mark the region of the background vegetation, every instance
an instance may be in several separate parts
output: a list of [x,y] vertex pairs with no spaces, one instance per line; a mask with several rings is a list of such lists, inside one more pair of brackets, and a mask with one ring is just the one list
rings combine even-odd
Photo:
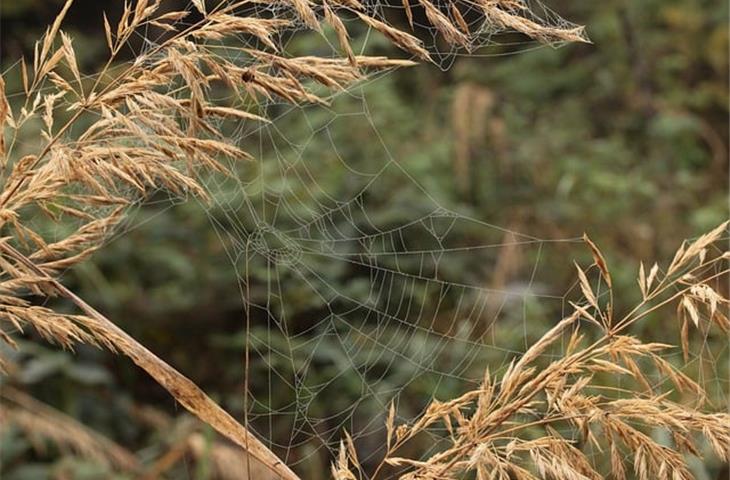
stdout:
[[[560,0],[549,4],[567,18],[586,26],[593,44],[555,48],[512,45],[484,49],[486,56],[456,57],[447,72],[425,65],[393,73],[361,87],[383,140],[397,159],[446,207],[489,223],[543,238],[577,238],[586,230],[608,256],[617,293],[634,297],[637,262],[670,259],[680,240],[708,230],[728,218],[728,3],[716,0],[569,2]],[[154,203],[137,211],[128,231],[66,276],[68,286],[213,395],[240,418],[242,414],[242,310],[238,274],[226,253],[225,212],[192,202],[173,206]],[[224,475],[215,468],[213,434],[184,418],[167,393],[125,359],[83,346],[75,354],[25,341],[10,383],[150,461],[176,449],[176,441],[197,429],[196,441],[176,450],[184,460],[168,472],[169,478],[211,478]],[[2,429],[3,479],[106,478],[109,466],[52,449],[38,450],[16,429]],[[0,9],[3,71],[31,50],[34,42],[57,13],[61,2],[46,0],[4,0]],[[78,0],[67,19],[66,29],[75,37],[80,62],[88,71],[105,58],[100,1]],[[367,206],[369,216],[397,223],[419,216],[421,196],[417,190],[388,179]],[[575,270],[570,259],[587,253],[572,243],[555,249],[543,260],[551,274],[545,292],[560,296],[574,285]],[[373,148],[366,131],[351,129],[346,122],[332,124],[331,133],[353,163],[363,165],[380,152]],[[290,456],[302,460],[296,468],[308,478],[325,478],[331,457],[304,441]],[[510,256],[502,273],[482,272],[484,284],[505,286],[527,277],[535,259]],[[303,319],[318,306],[298,297],[285,277],[282,288],[290,293],[289,317]],[[344,390],[329,404],[317,405],[319,415],[338,412],[355,401],[359,392]],[[312,131],[296,115],[280,120],[288,139],[305,139]],[[499,344],[516,347],[524,343],[523,329],[496,327]],[[417,413],[428,399],[417,385],[400,401]],[[525,317],[540,333],[559,312],[548,311]],[[333,272],[331,278],[342,292],[357,288],[356,276]],[[313,140],[306,151],[309,158],[327,158],[331,144]],[[640,324],[659,340],[666,334],[660,317]],[[337,174],[323,174],[324,189],[347,193]],[[701,479],[721,475],[722,466],[712,462],[696,467]],[[265,269],[252,269],[254,298],[265,284]],[[455,381],[438,392],[448,399],[463,392],[464,386]],[[727,391],[726,362],[715,365],[719,388]],[[252,374],[252,391],[265,392],[269,378]],[[449,265],[454,272],[473,272],[473,259],[463,256],[463,265]],[[272,442],[289,446],[288,429],[281,428]],[[307,50],[308,37],[296,38],[289,48]],[[358,99],[342,99],[336,108],[358,108]],[[102,5],[112,19],[119,15],[119,4]],[[388,370],[395,384],[408,371]],[[706,339],[711,346],[727,343],[723,336]],[[219,221],[219,231],[211,227],[211,219]],[[354,44],[362,40],[354,30]],[[424,308],[434,308],[425,297]],[[328,376],[326,363],[320,375]]]

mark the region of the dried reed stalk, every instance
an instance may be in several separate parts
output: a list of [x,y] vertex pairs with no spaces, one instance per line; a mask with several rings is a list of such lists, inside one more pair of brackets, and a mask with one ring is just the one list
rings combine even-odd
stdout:
[[30,274],[46,281],[64,297],[69,299],[88,316],[84,321],[84,326],[111,348],[127,356],[154,378],[159,384],[169,391],[178,402],[203,421],[240,446],[282,479],[298,478],[295,474],[284,464],[261,442],[204,393],[201,389],[186,377],[155,355],[117,326],[56,280],[46,274],[32,262],[8,244],[4,244],[0,247],[9,256],[28,269]]
[[151,426],[157,430],[166,432],[165,439],[167,447],[139,478],[143,480],[152,480],[163,478],[166,472],[186,461],[186,457],[190,456],[200,462],[209,462],[215,473],[215,478],[242,480],[275,480],[280,478],[246,452],[234,446],[207,437],[201,431],[204,424],[185,415],[173,419],[151,407],[146,407],[137,412],[140,421]]
[[12,427],[22,430],[36,450],[41,451],[45,448],[42,440],[48,440],[61,450],[69,450],[79,455],[93,460],[104,466],[112,467],[119,471],[134,473],[139,471],[139,464],[133,453],[100,434],[89,429],[72,418],[11,387],[4,386],[0,392],[1,401],[0,406],[0,432]]

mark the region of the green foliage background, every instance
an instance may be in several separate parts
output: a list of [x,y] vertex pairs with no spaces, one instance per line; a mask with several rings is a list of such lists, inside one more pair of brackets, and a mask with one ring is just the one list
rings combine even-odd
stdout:
[[[366,97],[372,118],[393,156],[444,206],[486,222],[543,238],[576,238],[586,230],[608,256],[620,296],[627,305],[639,295],[635,283],[638,261],[669,260],[680,241],[713,227],[728,217],[728,3],[720,0],[666,0],[579,2],[560,0],[549,5],[571,21],[587,25],[592,45],[569,45],[561,49],[500,47],[485,48],[483,57],[457,57],[448,72],[426,65],[397,72],[358,87]],[[240,418],[242,407],[244,321],[237,273],[228,256],[225,211],[193,202],[173,206],[155,202],[136,211],[128,231],[66,277],[69,286],[217,398]],[[74,355],[27,340],[17,360],[21,368],[12,382],[149,459],[164,450],[169,438],[136,423],[132,414],[134,405],[154,405],[172,415],[181,413],[166,393],[127,360],[84,347]],[[58,10],[60,2],[44,0],[2,0],[2,70],[10,68],[39,35]],[[2,439],[3,479],[47,479],[68,467],[75,478],[105,478],[98,468],[49,451],[45,456],[33,452],[18,433]],[[383,224],[398,224],[421,215],[422,194],[395,179],[387,180],[367,200],[368,214]],[[66,28],[74,35],[81,63],[90,71],[105,57],[100,2],[78,0]],[[339,121],[330,128],[341,155],[354,165],[366,166],[383,151],[373,146],[369,131]],[[573,283],[574,269],[571,260],[587,253],[576,244],[565,244],[542,260],[551,274],[547,292],[561,296]],[[329,457],[307,441],[291,453],[306,478],[325,478]],[[284,275],[282,283],[293,328],[320,307]],[[312,406],[317,415],[340,412],[359,398],[358,378],[346,378],[330,403]],[[312,124],[327,120],[315,110],[285,116],[279,123],[290,139],[304,140],[311,132],[302,115]],[[431,398],[433,384],[414,382],[404,392],[401,405],[413,415]],[[523,330],[511,327],[509,315],[524,316],[522,309],[505,313],[505,325],[497,325],[494,333],[497,344],[517,348],[525,342]],[[342,292],[358,293],[358,275],[316,264]],[[346,197],[349,188],[340,170],[323,168],[317,183]],[[534,307],[524,317],[536,335],[557,318],[558,312]],[[329,139],[315,138],[309,141],[304,162],[331,158]],[[335,347],[317,364],[323,380],[344,361]],[[251,388],[264,400],[268,382],[263,365],[252,365]],[[394,387],[413,376],[407,364],[396,362],[385,380]],[[658,339],[675,338],[659,317],[640,326]],[[252,265],[253,300],[265,294],[265,268]],[[463,264],[447,266],[454,275],[486,275],[466,255]],[[209,478],[209,469],[186,467],[172,473],[171,478]],[[439,399],[459,394],[465,386],[456,381],[439,386]],[[332,108],[348,111],[360,109],[359,99],[342,96]],[[287,423],[274,428],[275,443],[289,445]],[[699,478],[713,478],[720,466],[709,464],[695,468]],[[305,36],[294,40],[291,49],[306,52],[316,41]],[[527,275],[535,259],[525,258],[513,276]],[[287,393],[274,392],[270,405],[288,402]],[[466,164],[458,164],[458,147],[467,144]],[[365,405],[363,412],[382,416],[377,405]],[[480,110],[473,101],[459,104],[459,98],[485,99]],[[373,53],[388,47],[371,40],[367,45]],[[219,195],[236,195],[236,189],[222,186]],[[709,344],[723,345],[725,338],[709,338]],[[366,32],[353,32],[356,44]],[[254,318],[253,330],[266,328]],[[211,220],[218,220],[223,228],[213,229]],[[426,293],[420,300],[433,309]],[[726,379],[726,370],[713,373]],[[112,14],[119,5],[106,6]]]

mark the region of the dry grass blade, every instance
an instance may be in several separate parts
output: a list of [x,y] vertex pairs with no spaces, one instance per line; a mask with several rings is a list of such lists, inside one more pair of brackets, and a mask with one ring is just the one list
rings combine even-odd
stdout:
[[602,253],[595,243],[589,238],[587,234],[584,234],[583,239],[589,246],[591,250],[594,260],[594,262],[599,269],[608,287],[612,289],[612,282],[610,273],[606,262],[604,257]]
[[[544,25],[522,15],[523,9],[515,8],[511,6],[520,2],[480,0],[476,3],[480,4],[486,18],[501,29],[513,30],[544,43],[567,42],[590,43],[585,34],[585,28],[581,26],[563,28]],[[503,3],[506,7],[502,8]]]
[[0,391],[0,398],[4,399],[0,406],[0,431],[11,427],[15,427],[23,431],[38,449],[43,449],[43,445],[33,440],[40,438],[49,440],[56,446],[63,449],[68,449],[80,455],[106,466],[110,466],[120,471],[133,473],[139,471],[140,467],[134,454],[107,438],[87,428],[72,418],[56,410],[9,386],[4,386]]
[[4,127],[9,118],[10,109],[5,92],[5,82],[2,76],[0,74],[0,166],[4,167],[6,163],[6,151],[4,134],[5,130]]
[[206,445],[206,441],[201,434],[194,433],[187,440],[187,449],[192,453],[195,458],[205,458],[209,456],[217,476],[220,480],[278,480],[279,477],[266,468],[266,466],[255,460],[248,457],[246,453],[237,448],[219,443],[214,443],[211,445]]
[[[607,478],[606,465],[615,479],[626,479],[631,468],[638,480],[672,480],[692,478],[684,452],[701,457],[700,441],[704,441],[722,462],[730,458],[730,413],[709,411],[703,386],[660,355],[672,346],[645,342],[624,333],[628,326],[661,307],[676,302],[687,317],[681,336],[684,351],[689,348],[688,325],[715,324],[725,331],[726,322],[714,319],[719,311],[728,309],[728,301],[710,286],[710,282],[728,278],[727,253],[709,256],[710,245],[718,240],[728,225],[724,224],[688,246],[681,246],[673,264],[686,265],[701,255],[698,269],[659,283],[650,292],[645,272],[639,276],[644,300],[610,329],[577,303],[572,303],[576,311],[547,332],[496,379],[487,372],[483,386],[448,402],[432,402],[424,414],[413,423],[394,426],[395,411],[389,413],[386,428],[388,433],[387,452],[381,464],[404,468],[401,479],[437,479],[470,476],[504,480],[515,479],[560,478],[582,480]],[[409,458],[397,453],[420,434],[427,431],[448,445],[424,458]],[[610,315],[597,302],[584,269],[577,269],[583,295],[602,320]],[[332,467],[339,479],[356,478],[353,459],[342,455]],[[609,284],[610,273],[601,253],[592,242],[587,241],[603,279]],[[589,344],[581,333],[579,319],[590,319],[589,326],[598,327],[598,339]],[[670,432],[675,444],[671,449],[649,434],[651,429]],[[668,400],[674,388],[688,401],[680,404]],[[650,378],[666,378],[667,382],[654,384]],[[572,327],[570,339],[563,341]],[[383,471],[379,466],[375,478]],[[651,277],[658,275],[653,267]],[[633,452],[628,458],[622,452]],[[551,356],[542,355],[550,349]]]
[[312,7],[310,0],[288,0],[294,8],[298,16],[310,29],[315,30],[319,30],[319,23],[317,19],[316,15]]
[[357,66],[356,58],[349,41],[349,37],[345,26],[341,19],[336,14],[332,9],[327,2],[323,2],[325,13],[325,21],[332,27],[336,34],[341,48],[345,53],[350,63],[353,67]]
[[[464,47],[468,47],[468,38],[466,34],[461,31],[433,4],[427,0],[418,0],[424,9],[428,20],[437,30],[448,43],[460,45]],[[461,20],[463,29],[464,22],[463,17],[456,17]]]
[[415,37],[399,30],[381,21],[358,12],[358,15],[362,21],[382,34],[400,48],[410,53],[423,60],[430,60],[429,52],[423,46],[422,42]]
[[95,332],[101,332],[114,348],[131,359],[149,374],[162,386],[182,405],[192,413],[222,434],[243,448],[283,479],[294,480],[299,478],[252,434],[206,395],[201,389],[186,377],[151,352],[65,287],[40,269],[31,261],[7,244],[1,246],[5,253],[21,263],[35,274],[44,279],[63,296],[69,299],[96,323],[88,326]]
[[167,477],[169,470],[182,463],[188,464],[189,456],[201,463],[211,464],[216,478],[222,480],[279,480],[279,476],[270,470],[263,464],[238,447],[213,439],[201,432],[202,423],[186,415],[173,419],[151,407],[144,407],[136,411],[136,416],[142,422],[149,425],[158,430],[163,430],[167,432],[166,439],[167,447],[144,472],[139,478],[143,480],[156,480]]

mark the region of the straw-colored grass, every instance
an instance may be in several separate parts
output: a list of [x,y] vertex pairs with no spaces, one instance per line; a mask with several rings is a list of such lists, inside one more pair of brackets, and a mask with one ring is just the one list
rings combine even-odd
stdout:
[[3,407],[0,411],[0,432],[11,426],[23,431],[35,450],[41,452],[46,448],[46,441],[62,451],[93,460],[99,464],[123,471],[134,472],[139,470],[139,463],[133,453],[98,433],[89,429],[72,418],[11,387],[4,386],[0,392],[0,398]]
[[[664,271],[656,264],[647,272],[642,263],[637,281],[643,300],[618,318],[615,314],[626,306],[615,303],[610,272],[596,244],[585,238],[594,255],[594,266],[606,290],[599,296],[584,269],[576,267],[583,301],[571,304],[572,313],[555,325],[498,376],[486,371],[481,387],[446,402],[433,401],[423,416],[411,424],[395,425],[395,411],[392,407],[387,422],[387,453],[372,478],[394,466],[402,479],[431,479],[468,478],[467,472],[476,472],[476,478],[500,480],[629,478],[681,480],[694,478],[687,465],[688,455],[702,457],[702,442],[723,462],[730,461],[730,413],[708,401],[704,387],[662,356],[675,346],[645,341],[628,333],[629,327],[649,316],[673,306],[681,326],[677,333],[685,361],[689,356],[691,327],[705,335],[713,328],[730,334],[729,300],[717,291],[728,281],[727,222],[691,243],[684,243]],[[445,431],[446,447],[426,458],[405,458],[398,455],[410,441],[438,425]],[[339,480],[361,479],[355,445],[347,436],[332,474]],[[665,445],[647,432],[653,428],[671,433],[672,445]],[[555,360],[545,362],[547,352]],[[667,323],[674,325],[670,314]]]
[[[314,85],[337,91],[368,76],[368,72],[413,65],[413,61],[354,55],[342,17],[357,18],[413,57],[428,61],[430,52],[418,38],[370,15],[366,4],[355,0],[284,0],[291,8],[279,18],[256,17],[247,1],[192,2],[196,11],[162,11],[160,0],[139,0],[126,6],[117,22],[103,17],[109,56],[104,68],[90,75],[80,70],[71,37],[60,29],[73,1],[69,0],[37,45],[32,59],[19,66],[24,102],[11,111],[0,77],[0,225],[4,229],[0,244],[0,338],[14,346],[10,331],[33,328],[48,340],[69,348],[79,343],[96,345],[127,356],[159,382],[181,405],[242,448],[272,473],[284,479],[298,478],[267,447],[183,375],[144,347],[59,282],[60,273],[90,256],[123,219],[128,207],[161,190],[180,196],[208,196],[198,179],[201,171],[229,175],[227,160],[250,160],[250,154],[228,140],[215,118],[266,123],[265,113],[250,111],[252,100],[274,98],[296,104],[326,102]],[[645,301],[623,318],[613,318],[613,302],[595,296],[585,274],[578,269],[586,300],[497,378],[487,372],[483,387],[446,403],[435,402],[424,417],[412,425],[395,426],[390,415],[387,464],[408,467],[410,478],[449,478],[474,469],[480,478],[599,478],[588,456],[561,432],[568,426],[610,458],[615,476],[623,478],[622,448],[631,450],[635,469],[640,478],[688,478],[684,460],[678,451],[659,445],[632,424],[635,419],[671,430],[678,449],[693,451],[693,432],[704,434],[717,454],[727,460],[727,415],[705,413],[700,386],[662,359],[658,352],[667,346],[642,342],[626,333],[628,327],[648,314],[651,302],[679,301],[685,318],[682,344],[686,346],[689,325],[701,326],[702,317],[726,329],[725,300],[712,286],[712,269],[725,261],[728,255],[710,256],[707,249],[725,230],[724,225],[681,251],[664,275],[653,269],[639,277]],[[581,28],[561,29],[536,23],[522,2],[510,0],[449,1],[436,3],[403,1],[409,20],[418,7],[446,42],[469,48],[476,32],[470,32],[461,10],[476,10],[496,29],[513,29],[543,42],[586,41]],[[699,401],[691,407],[648,389],[628,391],[628,398],[613,399],[603,396],[592,378],[602,372],[631,377],[649,387],[638,361],[650,361],[679,388],[693,393]],[[278,51],[276,39],[281,30],[295,26],[320,31],[324,23],[334,30],[342,52],[341,58],[291,57]],[[17,407],[2,414],[25,428],[47,433],[89,455],[103,454],[90,446],[94,438],[64,417],[48,414],[33,419]],[[444,422],[453,440],[451,447],[427,459],[398,458],[398,450],[417,434],[437,422]],[[162,39],[132,61],[119,60],[135,33],[150,26],[166,31]],[[349,439],[334,470],[337,478],[355,478],[349,467],[357,464],[356,452]],[[52,238],[31,220],[40,212],[69,229],[68,235]],[[38,305],[37,298],[62,296],[77,306],[77,314],[62,313]],[[536,364],[544,351],[556,346],[567,332],[573,332],[561,358],[541,369]],[[602,332],[601,339],[585,347],[579,327],[588,323]],[[231,103],[219,104],[209,95],[214,85],[229,89]],[[108,442],[99,446],[118,462],[129,462],[128,455]],[[33,149],[17,141],[26,131],[37,132],[39,141]],[[79,444],[59,436],[61,424],[78,433]],[[596,248],[597,265],[610,289],[610,276]],[[223,45],[241,52],[236,63],[223,53]],[[521,432],[540,427],[542,436],[527,439]],[[192,436],[184,446],[195,451],[198,441]],[[231,452],[221,450],[221,463]]]
[[[248,160],[250,155],[226,139],[211,119],[222,117],[242,121],[268,121],[245,108],[247,98],[279,98],[293,103],[326,102],[309,89],[309,81],[337,90],[365,77],[369,71],[412,65],[411,61],[354,55],[340,14],[355,15],[408,52],[423,59],[429,55],[416,38],[366,14],[364,6],[357,1],[313,3],[307,0],[290,0],[291,14],[284,18],[260,18],[252,15],[248,1],[219,2],[209,9],[204,0],[193,0],[194,11],[163,11],[160,0],[140,0],[126,5],[116,24],[103,17],[109,58],[102,70],[90,76],[80,71],[71,37],[60,29],[73,1],[69,0],[38,43],[30,65],[23,59],[19,68],[25,99],[20,110],[12,112],[4,93],[4,80],[0,79],[0,169],[3,183],[0,199],[0,224],[6,233],[0,240],[0,321],[17,330],[33,327],[46,339],[70,348],[76,343],[99,345],[130,357],[171,393],[185,407],[284,478],[293,479],[297,476],[259,441],[195,385],[58,282],[58,274],[89,256],[102,245],[111,230],[123,219],[126,208],[161,188],[177,195],[194,195],[205,199],[207,193],[197,181],[200,170],[230,174],[221,159]],[[290,57],[279,54],[275,40],[281,29],[299,23],[319,31],[321,21],[334,28],[346,58]],[[162,41],[129,63],[117,61],[137,31],[154,26],[167,32]],[[73,233],[51,242],[29,221],[38,210],[60,223],[73,225]],[[68,297],[81,312],[72,316],[33,304],[27,295]],[[450,41],[466,42],[467,38],[428,2],[424,2],[436,27]],[[20,132],[40,126],[38,148],[25,152],[18,144]],[[217,104],[208,96],[214,83],[227,86],[235,100],[232,104]],[[245,53],[246,64],[233,62],[223,55],[222,45]],[[500,9],[499,2],[481,2],[486,17]],[[0,337],[14,346],[12,338],[0,329]],[[184,23],[193,12],[198,20]],[[240,35],[248,39],[241,46]]]

